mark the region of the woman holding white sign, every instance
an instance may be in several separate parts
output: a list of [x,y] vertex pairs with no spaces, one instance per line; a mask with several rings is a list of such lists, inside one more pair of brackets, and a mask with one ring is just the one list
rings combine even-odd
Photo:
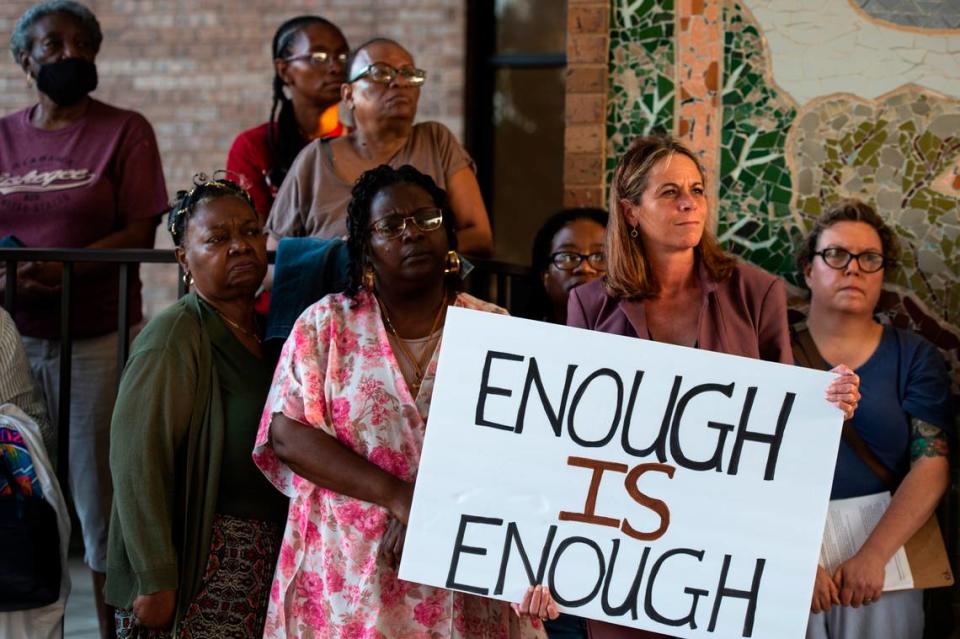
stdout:
[[347,215],[350,282],[345,293],[329,295],[302,313],[284,347],[254,449],[254,460],[268,478],[292,499],[264,637],[418,637],[479,639],[483,637],[545,638],[540,618],[557,616],[556,607],[543,587],[530,590],[522,608],[532,616],[519,616],[502,602],[399,580],[397,574],[432,394],[441,334],[449,305],[503,314],[504,310],[457,291],[459,272],[454,221],[445,193],[432,179],[408,165],[397,169],[384,165],[363,174],[354,187]]
[[930,517],[949,484],[948,437],[953,422],[949,379],[943,358],[937,348],[913,332],[878,323],[874,317],[885,276],[893,271],[898,255],[897,237],[872,208],[860,201],[842,201],[820,217],[798,253],[797,262],[811,295],[808,321],[794,332],[794,347],[798,363],[819,368],[830,368],[828,362],[847,361],[861,377],[865,401],[855,417],[843,427],[831,499],[860,497],[895,490],[890,505],[858,551],[830,572],[819,566],[807,635],[808,639],[856,639],[860,637],[914,639],[924,635],[923,590],[913,589],[883,593],[886,563]]
[[[704,173],[694,153],[669,137],[642,137],[635,140],[619,162],[612,178],[610,216],[605,239],[606,276],[571,291],[567,325],[782,363],[793,363],[787,322],[785,286],[781,280],[724,252],[707,226],[709,212]],[[827,398],[851,416],[859,397],[857,378],[850,369],[840,365],[833,370],[840,374],[828,389]],[[592,639],[658,637],[663,635],[591,621],[589,627]]]

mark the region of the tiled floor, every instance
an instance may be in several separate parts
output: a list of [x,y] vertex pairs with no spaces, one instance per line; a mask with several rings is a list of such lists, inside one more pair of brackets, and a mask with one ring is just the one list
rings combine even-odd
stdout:
[[94,598],[90,572],[83,563],[82,557],[73,556],[68,559],[72,585],[71,593],[67,602],[64,639],[99,639],[99,635],[94,603]]

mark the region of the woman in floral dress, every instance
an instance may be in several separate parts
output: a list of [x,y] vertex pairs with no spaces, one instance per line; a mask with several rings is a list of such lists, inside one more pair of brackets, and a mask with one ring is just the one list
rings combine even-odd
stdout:
[[432,393],[442,326],[449,305],[501,313],[502,309],[456,291],[458,262],[452,217],[444,191],[414,168],[381,166],[364,174],[357,182],[348,211],[350,282],[345,293],[328,296],[302,313],[284,347],[262,418],[253,460],[277,487],[292,499],[272,590],[265,638],[306,637],[365,639],[402,637],[445,638],[545,637],[539,617],[557,616],[548,592],[538,587],[529,592],[524,607],[531,616],[516,614],[502,602],[398,580],[397,573]]

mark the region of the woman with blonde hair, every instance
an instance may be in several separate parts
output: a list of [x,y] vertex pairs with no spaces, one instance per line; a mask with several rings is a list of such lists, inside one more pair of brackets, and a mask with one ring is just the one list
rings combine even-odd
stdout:
[[[724,252],[709,227],[709,209],[704,172],[694,152],[669,137],[641,137],[634,141],[619,162],[611,184],[610,216],[606,236],[606,276],[572,290],[568,308],[567,325],[788,364],[793,364],[787,319],[785,286],[781,280]],[[826,398],[851,416],[859,398],[858,379],[848,367],[841,365],[832,370],[839,375],[829,387]],[[589,629],[592,639],[654,637],[662,635],[590,621]]]

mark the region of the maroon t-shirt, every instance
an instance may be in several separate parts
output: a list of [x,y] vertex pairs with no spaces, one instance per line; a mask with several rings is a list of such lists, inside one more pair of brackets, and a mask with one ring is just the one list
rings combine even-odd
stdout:
[[[0,118],[0,237],[13,234],[28,248],[83,248],[126,226],[127,222],[158,217],[167,207],[167,195],[158,148],[152,128],[142,115],[93,100],[83,118],[63,129],[50,131],[35,128],[30,121],[33,107]],[[116,331],[118,304],[118,269],[112,268],[99,276],[73,279],[72,327],[74,337],[91,337]],[[53,339],[59,338],[59,304],[31,303],[18,299],[16,321],[22,335]],[[129,322],[138,323],[142,317],[140,282],[137,269],[131,270]]]

